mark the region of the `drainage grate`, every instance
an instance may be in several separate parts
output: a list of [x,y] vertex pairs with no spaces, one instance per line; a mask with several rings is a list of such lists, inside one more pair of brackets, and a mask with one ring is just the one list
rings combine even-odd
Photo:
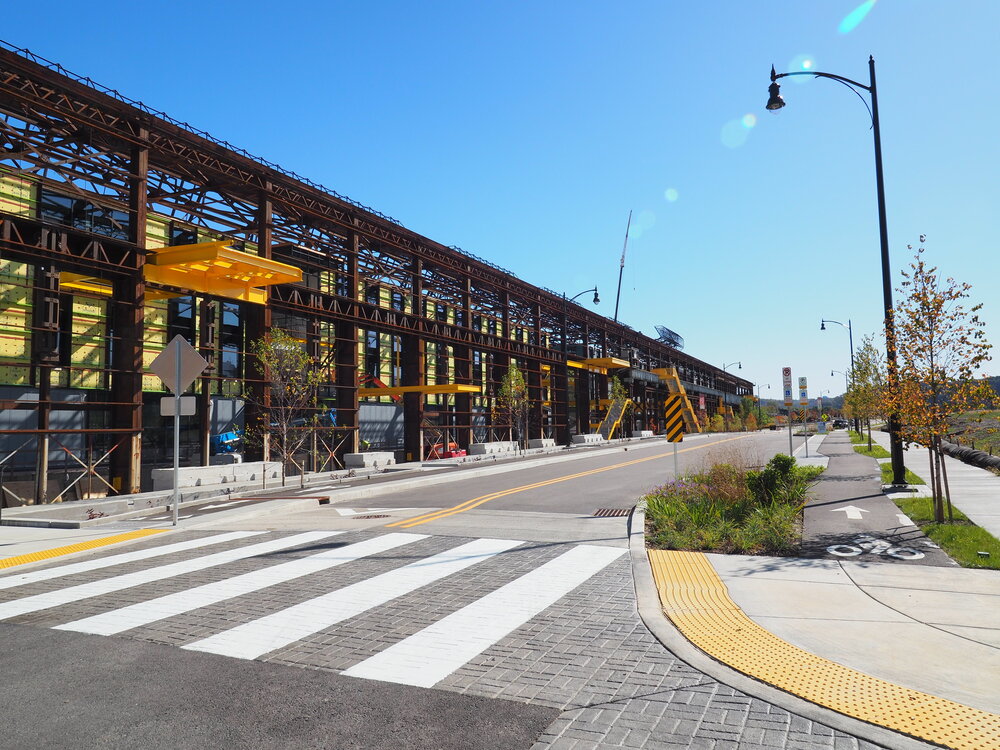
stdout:
[[602,508],[594,511],[592,515],[594,517],[622,517],[627,516],[631,513],[631,508]]
[[387,514],[371,514],[369,515],[358,515],[353,517],[353,520],[370,520],[377,519],[388,518],[391,516]]

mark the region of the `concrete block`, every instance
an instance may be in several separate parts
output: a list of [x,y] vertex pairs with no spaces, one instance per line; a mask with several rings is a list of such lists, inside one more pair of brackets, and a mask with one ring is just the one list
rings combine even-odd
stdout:
[[[245,483],[263,480],[265,476],[269,479],[280,477],[280,462],[251,462],[246,463],[206,466],[197,466],[181,467],[179,471],[179,484],[181,488]],[[151,473],[154,491],[173,489],[173,468],[153,469]]]
[[344,458],[345,468],[379,468],[396,464],[394,452],[383,452],[373,451],[371,452],[346,454]]
[[469,446],[468,455],[490,455],[512,453],[518,449],[517,443],[512,441],[495,441],[497,442],[479,443],[474,443]]
[[555,447],[556,444],[554,439],[531,439],[528,443],[529,448],[535,449],[540,448],[550,448]]
[[571,436],[573,444],[581,444],[588,445],[605,443],[606,441],[600,433],[595,433],[591,434],[579,434]]
[[654,432],[650,430],[642,430],[638,431],[632,431],[632,437],[641,439],[646,438],[650,438],[655,437]]

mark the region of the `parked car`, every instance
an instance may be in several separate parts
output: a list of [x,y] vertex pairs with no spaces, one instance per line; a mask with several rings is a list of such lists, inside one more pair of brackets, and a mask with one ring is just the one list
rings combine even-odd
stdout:
[[847,429],[849,425],[848,421],[845,419],[834,419],[832,425],[833,429]]

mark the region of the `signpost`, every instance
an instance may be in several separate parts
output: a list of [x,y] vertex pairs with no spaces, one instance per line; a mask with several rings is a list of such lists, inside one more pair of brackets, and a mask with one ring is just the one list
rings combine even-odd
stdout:
[[782,376],[784,399],[784,404],[786,408],[788,419],[789,449],[789,457],[793,452],[792,425],[792,375],[790,366],[782,368]]
[[667,397],[665,415],[667,441],[673,444],[674,478],[678,479],[677,443],[682,442],[684,429],[682,396],[678,394],[672,394]]
[[[194,414],[193,409],[189,409],[181,395],[209,364],[179,333],[168,345],[150,364],[149,369],[161,379],[166,387],[174,394],[172,401],[172,414],[174,418],[172,525],[176,526],[178,522],[178,511],[180,499],[179,482],[179,447],[180,415],[185,414]],[[161,413],[166,417],[170,409],[164,410],[161,400]]]
[[799,402],[803,409],[803,425],[804,435],[805,457],[808,457],[808,441],[809,437],[808,432],[808,400],[807,377],[799,377],[798,381],[799,385]]

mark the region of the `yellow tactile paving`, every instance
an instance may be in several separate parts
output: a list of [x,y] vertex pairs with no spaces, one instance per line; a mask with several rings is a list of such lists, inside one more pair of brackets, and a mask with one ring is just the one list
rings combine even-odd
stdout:
[[664,611],[687,639],[709,655],[743,673],[817,704],[864,721],[958,750],[997,750],[1000,746],[1000,716],[887,682],[813,655],[778,638],[755,623],[730,598],[725,585],[703,553],[655,550],[649,550],[648,555]]
[[167,529],[144,529],[92,540],[75,544],[7,558],[0,559],[0,569],[8,568],[16,566],[109,545],[164,532]]

